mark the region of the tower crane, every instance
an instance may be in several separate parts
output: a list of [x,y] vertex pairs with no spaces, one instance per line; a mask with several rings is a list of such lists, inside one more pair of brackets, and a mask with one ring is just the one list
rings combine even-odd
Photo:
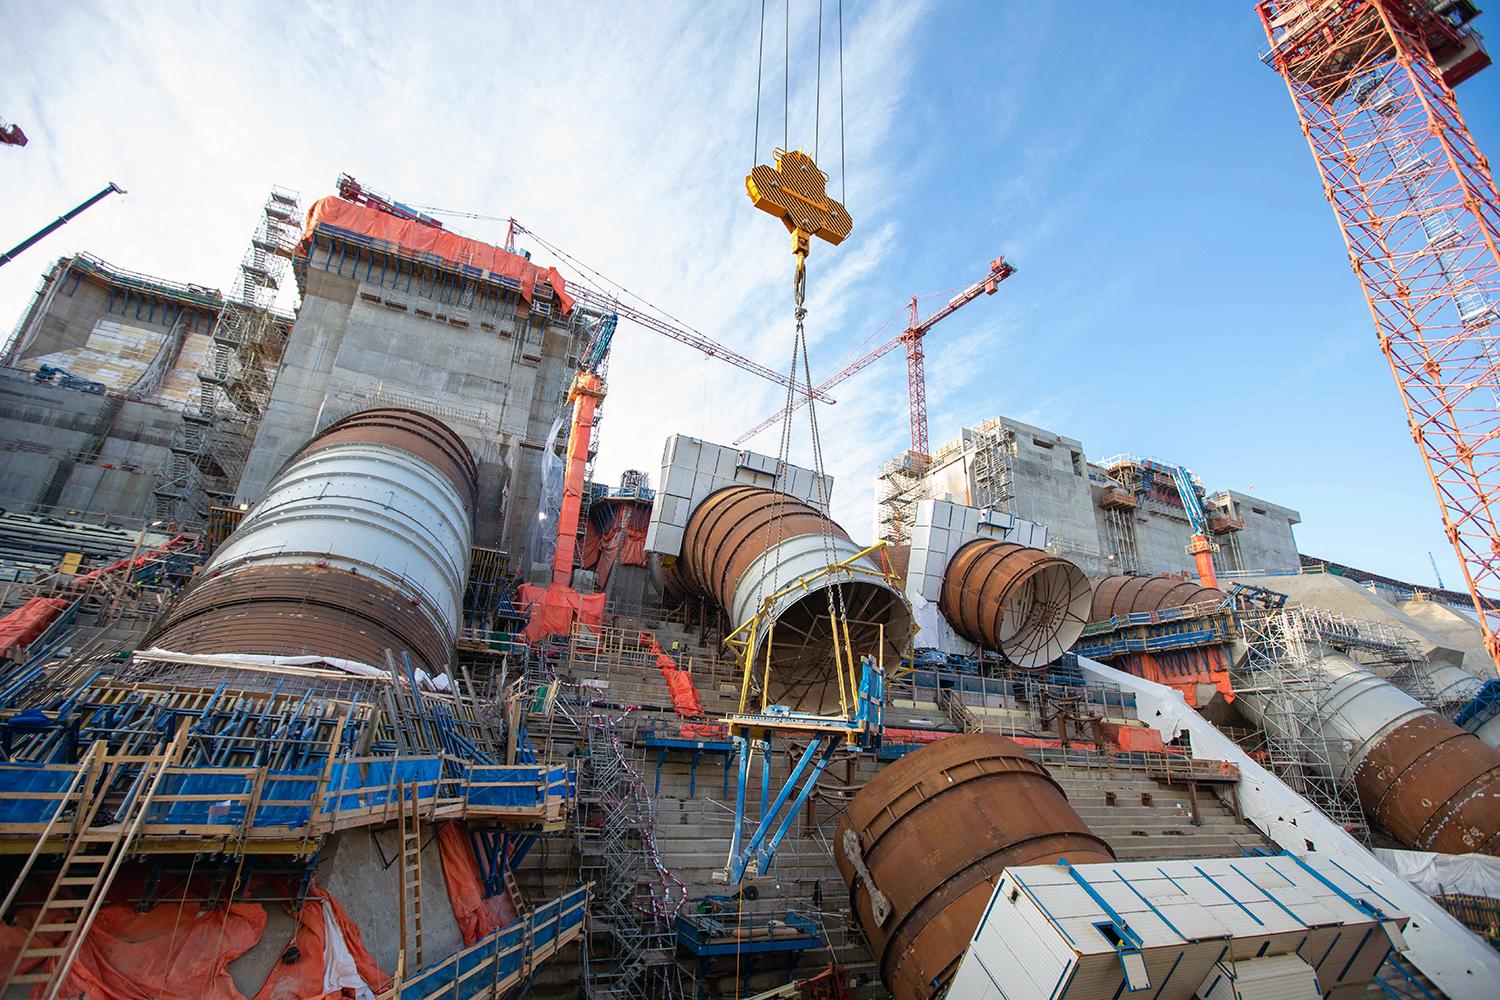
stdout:
[[[823,394],[861,371],[898,346],[903,346],[906,350],[912,450],[924,462],[929,454],[923,337],[937,324],[982,295],[993,295],[999,284],[1017,270],[1001,256],[990,262],[987,274],[952,297],[947,303],[924,320],[919,318],[917,297],[908,302],[909,323],[901,333],[854,360],[815,387],[814,393]],[[742,445],[760,432],[781,422],[789,411],[784,407],[736,439],[735,444]],[[793,411],[806,403],[807,395],[796,396],[791,406]]]
[[1466,0],[1259,0],[1256,5],[1270,48],[1263,59],[1281,75],[1288,89],[1376,328],[1378,342],[1400,390],[1411,434],[1422,455],[1489,651],[1500,668],[1500,401],[1500,313],[1500,193],[1456,103],[1453,88],[1490,64],[1478,34],[1468,24],[1478,10]]

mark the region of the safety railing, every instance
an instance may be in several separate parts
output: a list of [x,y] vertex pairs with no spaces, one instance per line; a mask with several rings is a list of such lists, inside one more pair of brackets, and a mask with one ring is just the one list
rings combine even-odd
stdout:
[[377,1000],[426,1000],[446,997],[455,1000],[498,997],[506,990],[530,977],[537,966],[583,935],[593,883],[587,883],[555,899],[535,907],[513,923],[490,934],[479,941],[422,970],[378,996]]
[[[545,826],[563,823],[576,802],[576,769],[564,764],[479,765],[446,755],[342,758],[293,769],[175,765],[167,767],[138,834],[142,842],[193,839],[243,845],[248,851],[261,842],[312,841],[341,830],[396,821],[401,787],[416,795],[418,807],[429,820],[485,819]],[[0,841],[41,837],[54,813],[67,797],[79,765],[0,763]],[[128,766],[146,761],[148,757],[111,755],[109,762]]]

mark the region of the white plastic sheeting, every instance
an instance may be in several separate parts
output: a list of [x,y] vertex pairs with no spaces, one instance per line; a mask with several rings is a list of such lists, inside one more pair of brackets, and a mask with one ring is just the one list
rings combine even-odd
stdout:
[[1500,857],[1476,853],[1453,855],[1393,849],[1377,848],[1374,853],[1386,866],[1429,894],[1463,894],[1500,900]]
[[1418,888],[1395,873],[1355,839],[1264,768],[1254,762],[1237,745],[1186,704],[1180,692],[1082,657],[1078,659],[1087,679],[1119,687],[1136,695],[1138,719],[1158,730],[1166,741],[1188,732],[1194,758],[1235,762],[1241,774],[1236,789],[1244,818],[1282,848],[1305,859],[1315,853],[1336,862],[1353,875],[1377,887],[1386,900],[1412,918],[1404,933],[1409,947],[1405,957],[1454,1000],[1492,1000],[1500,974],[1500,954],[1475,935]]

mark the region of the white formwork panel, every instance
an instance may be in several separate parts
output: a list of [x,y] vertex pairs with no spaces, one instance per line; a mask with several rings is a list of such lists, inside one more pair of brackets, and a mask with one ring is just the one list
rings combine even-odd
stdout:
[[[671,435],[665,442],[659,480],[661,487],[658,496],[675,497],[676,503],[669,504],[659,500],[653,507],[645,544],[647,550],[661,555],[674,557],[680,554],[682,537],[694,509],[713,492],[731,485],[742,484],[769,488],[775,480],[777,459],[753,451],[736,449],[681,435]],[[825,511],[832,486],[831,476],[821,481],[811,469],[788,465],[781,484],[781,490]]]
[[[1401,930],[1408,918],[1392,906],[1367,908],[1356,900],[1371,900],[1371,889],[1325,858],[1303,862],[1287,856],[1081,865],[1033,865],[1005,870],[948,992],[949,997],[1051,1000],[1150,995],[1154,1000],[1189,1000],[1198,990],[1211,988],[1220,963],[1251,963],[1278,956],[1290,956],[1304,962],[1319,984],[1318,995],[1366,988],[1391,948],[1405,948]],[[1260,966],[1269,989],[1307,981],[1292,961]]]

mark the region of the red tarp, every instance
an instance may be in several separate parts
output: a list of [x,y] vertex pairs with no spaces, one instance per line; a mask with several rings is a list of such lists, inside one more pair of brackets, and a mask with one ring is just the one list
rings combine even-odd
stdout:
[[605,594],[582,595],[567,587],[542,587],[524,583],[518,589],[518,604],[530,607],[530,618],[522,634],[527,643],[534,644],[549,634],[570,635],[575,621],[595,627],[602,626]]
[[662,650],[653,633],[643,631],[638,634],[641,645],[655,655],[656,664],[665,678],[674,709],[680,715],[690,718],[702,718],[706,716],[689,671],[679,669],[674,658]]
[[182,545],[190,541],[185,535],[177,535],[162,546],[148,551],[134,558],[124,558],[75,578],[72,582],[71,586],[86,586],[98,579],[126,568],[137,569],[145,566],[155,559],[165,555]]
[[[326,890],[314,883],[299,915],[299,924],[294,938],[299,954],[297,961],[289,964],[279,960],[253,1000],[296,1000],[341,996],[341,987],[358,989],[351,980],[359,978],[377,995],[390,987],[391,979],[379,967],[364,945],[358,927],[339,903]],[[332,939],[329,933],[329,917],[337,937]]]
[[[255,903],[241,903],[200,911],[197,904],[160,904],[142,915],[130,904],[108,904],[99,912],[59,992],[64,996],[83,996],[97,1000],[244,1000],[228,973],[228,964],[251,949],[261,937],[266,921],[265,909]],[[26,934],[22,926],[0,925],[0,965],[8,969]],[[28,927],[38,911],[31,907],[19,922]],[[45,943],[61,935],[39,935]]]
[[437,842],[442,861],[442,868],[449,898],[466,946],[474,944],[486,936],[512,923],[518,917],[514,904],[504,895],[484,897],[481,876],[464,825],[456,822],[446,822],[438,826]]
[[600,586],[605,586],[614,564],[643,567],[647,564],[645,541],[652,507],[648,501],[630,501],[607,498],[593,505],[585,531],[582,566],[595,572]]
[[39,637],[59,614],[68,607],[69,602],[61,598],[36,597],[29,600],[0,619],[0,657],[10,656],[13,650],[27,645]]
[[330,196],[318,200],[309,208],[304,229],[304,243],[309,239],[317,225],[322,223],[393,243],[415,253],[430,253],[452,263],[481,269],[498,278],[504,278],[519,282],[522,296],[528,304],[532,301],[535,284],[544,280],[555,292],[561,315],[568,316],[576,301],[566,291],[565,282],[555,268],[541,268],[520,255],[507,252],[500,248],[415,221],[401,219],[388,213]]

